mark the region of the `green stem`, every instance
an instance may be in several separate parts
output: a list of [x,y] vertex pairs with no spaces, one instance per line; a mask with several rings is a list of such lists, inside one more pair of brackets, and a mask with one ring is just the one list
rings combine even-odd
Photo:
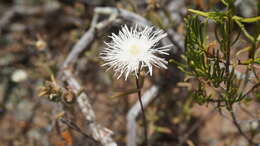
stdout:
[[[227,41],[225,45],[226,49],[225,47],[226,53],[226,75],[229,79],[230,70],[229,72],[230,60],[231,44],[231,35],[232,25],[232,21],[230,17],[229,17],[228,21],[226,23],[227,30],[226,31],[227,39],[226,37]],[[228,81],[227,83],[227,90],[228,92],[230,88],[230,84]]]

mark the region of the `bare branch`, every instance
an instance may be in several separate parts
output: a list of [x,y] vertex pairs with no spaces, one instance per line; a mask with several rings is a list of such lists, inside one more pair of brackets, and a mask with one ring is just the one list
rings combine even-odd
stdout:
[[91,27],[81,38],[78,42],[73,48],[64,62],[62,66],[62,68],[65,68],[69,66],[69,64],[74,64],[76,61],[81,52],[83,52],[88,45],[93,41],[94,37],[95,30],[94,27]]
[[68,56],[62,65],[62,67],[60,68],[64,69],[69,66],[74,64],[78,58],[81,52],[82,53],[86,49],[89,44],[93,41],[95,37],[95,33],[98,31],[99,31],[107,26],[115,20],[117,15],[112,13],[108,19],[98,23],[99,11],[97,11],[95,10],[100,8],[96,8],[94,11],[95,13],[91,23],[91,27],[89,29],[80,39],[75,45],[72,49]]
[[15,12],[14,8],[12,8],[10,9],[4,13],[1,19],[0,20],[0,32],[1,34],[2,30],[4,27],[5,26],[9,23],[12,17],[14,16]]
[[[58,77],[60,78],[64,78],[68,85],[72,87],[73,92],[77,95],[81,90],[82,88],[78,81],[75,78],[70,70],[66,69],[69,65],[73,65],[75,63],[79,56],[87,47],[94,39],[96,31],[101,29],[105,27],[113,21],[116,17],[113,15],[110,16],[108,20],[103,21],[99,23],[97,23],[98,19],[98,15],[99,14],[95,13],[91,24],[92,24],[90,28],[81,38],[76,44],[73,48],[64,62],[61,67]],[[79,106],[79,107],[84,115],[86,120],[88,121],[88,128],[90,129],[90,133],[92,137],[96,140],[101,142],[102,145],[107,146],[117,146],[117,145],[110,136],[114,133],[112,131],[104,127],[103,127],[97,123],[94,111],[89,101],[89,98],[86,93],[81,93],[77,98],[77,102]]]
[[245,134],[236,118],[236,116],[233,109],[232,109],[228,112],[230,112],[232,119],[232,120],[238,131],[249,143],[251,146],[256,146],[258,145],[254,143],[252,138],[251,138]]
[[95,12],[102,14],[108,14],[106,15],[116,14],[121,18],[134,22],[138,24],[147,25],[151,25],[151,23],[141,16],[129,11],[122,9],[118,8],[106,7],[97,7],[95,10]]

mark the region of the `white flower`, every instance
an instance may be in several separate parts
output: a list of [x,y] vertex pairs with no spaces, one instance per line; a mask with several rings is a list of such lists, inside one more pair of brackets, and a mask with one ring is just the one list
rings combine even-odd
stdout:
[[152,27],[140,27],[136,25],[134,27],[130,27],[130,30],[126,25],[122,27],[118,35],[114,34],[114,33],[109,37],[113,40],[109,43],[104,42],[107,46],[100,54],[102,59],[106,62],[103,66],[109,66],[108,70],[112,68],[115,72],[115,76],[117,74],[119,79],[125,73],[125,81],[130,73],[134,72],[136,77],[140,66],[140,70],[145,67],[149,68],[148,69],[148,73],[152,76],[152,69],[153,65],[159,68],[167,69],[166,65],[168,62],[164,59],[155,55],[158,54],[169,55],[167,52],[172,45],[169,45],[161,47],[156,47],[161,39],[168,35],[161,30],[156,30]]

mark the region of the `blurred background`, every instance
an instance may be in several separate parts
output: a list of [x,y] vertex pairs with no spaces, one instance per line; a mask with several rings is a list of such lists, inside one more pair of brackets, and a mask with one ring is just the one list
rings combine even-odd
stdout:
[[[59,78],[60,69],[73,47],[90,28],[94,19],[96,7],[105,11],[104,7],[119,8],[143,17],[153,25],[165,30],[168,34],[168,39],[161,42],[167,44],[171,43],[174,45],[170,56],[166,56],[167,61],[171,59],[180,60],[180,56],[184,49],[184,42],[185,30],[184,19],[188,14],[187,9],[191,8],[204,11],[219,10],[225,9],[218,0],[0,0],[0,146],[78,146],[91,145],[89,141],[84,135],[89,133],[88,127],[83,123],[87,122],[76,101],[76,95],[68,96],[68,100],[63,101],[54,96],[47,95],[43,90],[61,83],[67,91],[73,90],[71,86],[63,83],[64,78]],[[144,82],[143,93],[154,86],[158,87],[158,91],[146,109],[149,131],[149,139],[151,146],[247,146],[247,142],[238,132],[225,109],[218,111],[213,104],[201,105],[195,103],[191,95],[194,84],[184,83],[185,74],[177,69],[176,64],[169,62],[169,68],[165,70],[155,69],[153,77],[147,76]],[[126,145],[127,139],[127,114],[137,100],[137,95],[125,93],[135,87],[135,81],[133,77],[125,81],[121,79],[117,80],[112,71],[105,72],[106,68],[100,66],[104,63],[99,56],[100,50],[105,47],[103,42],[109,40],[108,36],[113,32],[117,33],[122,24],[132,25],[139,22],[134,19],[128,18],[119,13],[117,17],[103,27],[97,28],[89,45],[87,45],[77,58],[72,65],[66,66],[73,74],[81,86],[80,92],[85,92],[88,96],[96,116],[96,122],[113,131],[112,139],[120,146]],[[259,101],[255,100],[237,105],[237,119],[242,122],[255,121],[244,125],[243,130],[248,130],[250,126],[259,131],[259,120],[260,116]],[[257,16],[257,0],[237,0],[236,4],[238,16],[249,17]],[[137,143],[141,145],[143,138],[142,124],[141,117],[137,117]],[[110,19],[109,14],[104,12],[97,21],[102,22]],[[237,48],[248,45],[246,41],[241,40]],[[58,118],[66,114],[65,122],[60,122]],[[253,139],[260,144],[260,134]],[[209,26],[210,35],[215,33]]]

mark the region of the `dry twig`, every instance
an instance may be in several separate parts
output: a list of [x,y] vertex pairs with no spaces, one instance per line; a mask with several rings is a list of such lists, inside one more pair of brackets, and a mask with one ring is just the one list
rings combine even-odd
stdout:
[[[74,64],[79,56],[87,47],[94,39],[95,33],[99,30],[105,27],[109,24],[116,18],[115,15],[110,15],[109,19],[101,22],[97,23],[98,18],[98,14],[96,12],[93,19],[91,27],[82,37],[76,44],[71,51],[61,67],[61,69],[58,76],[59,78],[63,78],[68,84],[68,85],[72,87],[75,94],[78,94],[82,88],[80,84],[73,75],[71,71],[72,70],[67,69],[68,66]],[[112,131],[98,124],[96,120],[94,111],[89,101],[89,96],[85,93],[81,93],[77,98],[77,102],[79,106],[79,107],[84,115],[86,120],[88,121],[88,128],[89,126],[91,136],[96,140],[101,142],[102,145],[107,146],[115,146],[117,145],[110,136],[114,133]]]
[[237,120],[235,113],[233,109],[232,109],[228,112],[230,112],[232,119],[233,122],[241,136],[242,136],[248,141],[251,146],[257,146],[256,142],[255,144],[252,138],[246,135],[244,131],[242,129],[238,121]]

